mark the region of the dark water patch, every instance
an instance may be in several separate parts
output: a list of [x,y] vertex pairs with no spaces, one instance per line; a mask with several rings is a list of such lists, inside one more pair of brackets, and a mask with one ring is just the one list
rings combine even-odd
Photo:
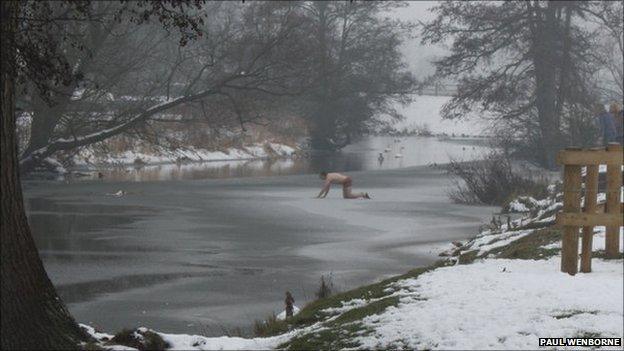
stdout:
[[193,263],[182,263],[181,266],[186,267],[206,268],[216,269],[218,268],[222,268],[222,266],[211,264]]
[[69,261],[67,262],[75,261],[85,263],[108,261],[117,261],[128,258],[128,255],[113,254],[105,252],[79,252],[74,251],[70,252],[47,250],[41,250],[40,253],[41,258],[45,260],[48,259],[54,259],[58,261]]
[[56,286],[56,290],[65,303],[75,303],[93,300],[100,295],[125,291],[130,289],[146,287],[169,282],[180,279],[188,278],[212,276],[222,276],[226,274],[222,271],[211,271],[209,272],[185,272],[177,273],[155,274],[128,275],[109,279],[78,283],[68,284]]
[[97,213],[85,214],[68,213],[32,212],[29,217],[31,227],[48,231],[65,235],[74,235],[78,233],[98,232],[114,226],[127,228],[127,226],[142,218],[138,217],[123,215],[98,215]]
[[81,201],[72,202],[52,199],[44,197],[35,197],[27,199],[28,209],[31,212],[37,212],[41,211],[50,212],[84,214],[91,214],[104,215],[109,214],[114,215],[118,215],[122,214],[127,215],[145,215],[154,214],[158,212],[156,209],[149,207],[114,204],[92,203]]
[[[113,240],[100,240],[102,233],[109,233],[112,227],[119,233],[132,228],[130,225],[140,219],[139,217],[125,216],[118,216],[90,214],[91,215],[77,214],[61,214],[31,213],[29,216],[29,221],[35,241],[38,247],[48,250],[59,251],[102,251],[109,252],[114,246],[116,251],[119,242],[113,242],[125,240],[120,238]],[[128,236],[130,235],[127,231],[121,236]]]
[[460,145],[473,146],[477,146],[488,147],[492,145],[492,140],[485,138],[448,138],[450,139],[445,139],[444,142],[449,143],[457,144]]
[[447,204],[430,202],[407,202],[408,206],[399,206],[395,203],[389,202],[377,202],[366,211],[369,213],[384,216],[393,217],[427,218],[431,220],[437,220],[447,218],[452,216],[454,222],[458,220],[460,221],[471,222],[475,220],[475,217],[469,214],[458,213],[460,212],[455,207],[451,207]]
[[245,268],[235,268],[234,271],[242,275],[256,275],[261,273],[265,270],[257,268],[249,268],[243,267]]
[[216,248],[198,249],[186,249],[176,250],[178,251],[182,251],[190,253],[199,254],[215,255],[220,253],[224,250],[223,249],[222,247],[214,247]]

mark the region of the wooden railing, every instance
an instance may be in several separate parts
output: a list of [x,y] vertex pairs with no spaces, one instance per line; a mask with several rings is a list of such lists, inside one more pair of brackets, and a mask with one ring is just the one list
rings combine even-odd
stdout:
[[[558,153],[557,162],[564,166],[563,175],[563,211],[557,214],[557,224],[563,227],[561,271],[574,275],[578,270],[579,227],[582,227],[581,272],[591,272],[592,239],[594,226],[606,226],[605,253],[608,258],[617,258],[619,254],[620,227],[623,225],[621,197],[623,154],[621,144],[610,144],[607,148],[596,148],[585,150],[577,148],[568,148]],[[606,165],[606,202],[603,213],[599,213],[597,201],[599,172],[599,165]],[[585,186],[583,190],[582,173],[582,167],[586,167]],[[584,206],[581,210],[581,201],[584,189]]]

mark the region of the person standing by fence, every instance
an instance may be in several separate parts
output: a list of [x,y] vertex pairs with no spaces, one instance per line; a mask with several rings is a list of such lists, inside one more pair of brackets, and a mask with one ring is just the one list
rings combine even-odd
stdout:
[[602,143],[605,146],[613,142],[619,142],[617,134],[616,125],[614,116],[610,113],[606,111],[605,107],[606,106],[600,103],[596,105],[596,117],[598,121],[600,129],[600,135]]
[[621,107],[619,103],[615,102],[610,105],[610,113],[614,120],[615,127],[616,131],[616,141],[623,145],[624,145],[624,111]]

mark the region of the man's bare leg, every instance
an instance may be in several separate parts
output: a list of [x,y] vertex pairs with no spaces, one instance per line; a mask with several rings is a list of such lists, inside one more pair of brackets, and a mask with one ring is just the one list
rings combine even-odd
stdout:
[[348,199],[352,199],[365,198],[370,199],[370,196],[369,198],[368,193],[362,193],[364,192],[353,194],[352,192],[352,188],[350,187],[343,187],[343,198]]

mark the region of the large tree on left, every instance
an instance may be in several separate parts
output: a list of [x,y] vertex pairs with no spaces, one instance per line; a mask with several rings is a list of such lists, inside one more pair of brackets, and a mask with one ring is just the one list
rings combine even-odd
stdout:
[[[1,256],[1,349],[75,349],[86,337],[70,314],[58,295],[45,270],[31,234],[24,208],[20,179],[17,149],[15,111],[15,99],[17,82],[20,76],[29,75],[31,79],[39,74],[60,84],[66,79],[72,68],[64,64],[63,59],[55,49],[55,43],[45,42],[45,33],[36,33],[34,27],[22,28],[19,21],[33,20],[33,14],[45,14],[46,2],[0,1],[1,22],[1,84],[2,88],[1,105],[0,155],[1,177],[0,185],[1,195],[1,230],[0,234]],[[180,10],[187,5],[201,6],[201,1],[171,1],[159,2],[139,2],[131,4],[123,13],[138,24],[154,16],[165,26],[184,28],[197,28],[198,17],[189,16],[184,12],[171,11],[172,8]],[[88,1],[78,2],[66,1],[68,12],[77,17],[88,18]],[[53,19],[42,15],[32,23],[44,23]],[[24,38],[38,43],[23,42]],[[46,87],[36,87],[43,91]]]
[[1,76],[2,84],[1,111],[1,165],[2,173],[0,185],[2,196],[1,202],[2,224],[0,240],[1,248],[1,349],[61,349],[76,348],[77,342],[85,337],[59,298],[45,271],[31,234],[24,209],[19,175],[15,129],[15,114],[16,56],[15,37],[19,7],[19,1],[1,1]]

